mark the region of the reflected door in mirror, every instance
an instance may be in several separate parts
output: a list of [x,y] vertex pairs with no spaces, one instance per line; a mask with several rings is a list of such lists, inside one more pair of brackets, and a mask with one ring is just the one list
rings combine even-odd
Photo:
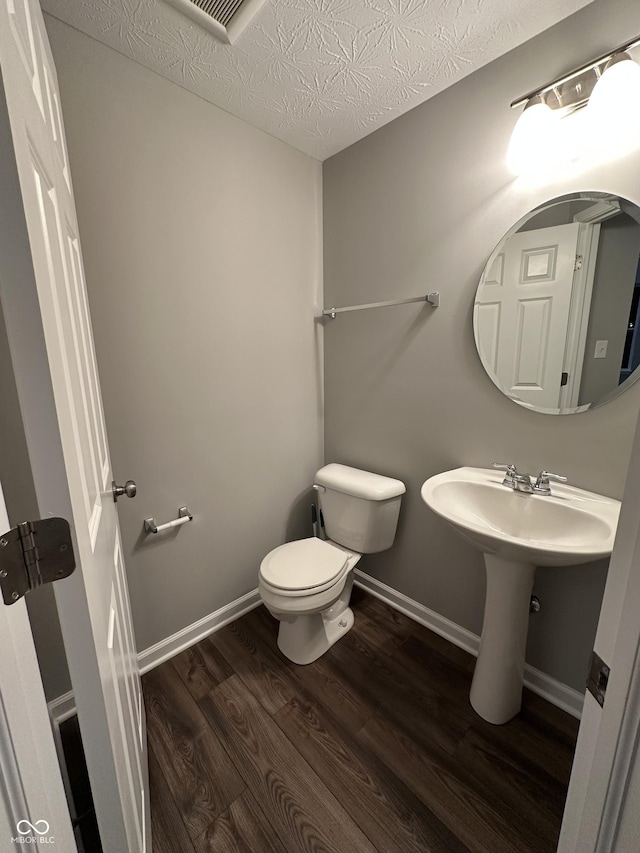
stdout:
[[535,407],[552,408],[560,406],[561,379],[564,368],[569,314],[576,257],[579,224],[573,223],[515,234],[506,240],[503,251],[495,258],[475,305],[476,322],[483,360],[487,360],[504,391]]

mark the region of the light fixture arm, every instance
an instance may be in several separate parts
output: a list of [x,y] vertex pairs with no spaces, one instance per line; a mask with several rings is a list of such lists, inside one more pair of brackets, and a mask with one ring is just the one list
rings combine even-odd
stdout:
[[640,35],[639,35],[608,52],[576,68],[563,76],[532,91],[518,98],[511,103],[511,108],[516,108],[525,105],[533,98],[537,96],[544,96],[549,92],[569,82],[574,78],[584,73],[602,66],[599,70],[602,72],[607,63],[616,55],[640,45]]

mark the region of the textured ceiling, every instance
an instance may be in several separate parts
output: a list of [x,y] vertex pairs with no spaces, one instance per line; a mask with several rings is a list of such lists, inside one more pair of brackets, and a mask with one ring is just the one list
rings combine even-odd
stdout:
[[339,151],[584,6],[592,0],[268,0],[234,45],[225,45],[162,0],[41,0],[44,10],[214,104],[321,160]]

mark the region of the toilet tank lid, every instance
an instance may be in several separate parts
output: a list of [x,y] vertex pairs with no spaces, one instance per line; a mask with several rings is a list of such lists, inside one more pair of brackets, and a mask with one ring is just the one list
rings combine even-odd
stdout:
[[316,474],[315,483],[356,497],[377,501],[386,500],[403,494],[407,491],[404,483],[399,480],[337,463],[331,463],[320,469]]

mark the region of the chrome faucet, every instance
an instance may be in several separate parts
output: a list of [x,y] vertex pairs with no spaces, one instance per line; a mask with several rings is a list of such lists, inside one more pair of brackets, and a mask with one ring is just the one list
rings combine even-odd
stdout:
[[518,472],[516,466],[512,464],[498,463],[493,463],[493,467],[499,470],[504,470],[506,473],[502,484],[516,491],[529,494],[533,493],[534,488],[529,474],[522,474]]
[[502,484],[518,492],[528,494],[551,495],[551,490],[550,481],[563,482],[567,482],[567,478],[544,470],[540,472],[534,484],[531,477],[528,473],[519,473],[515,465],[502,463],[492,463],[495,469],[506,471]]

